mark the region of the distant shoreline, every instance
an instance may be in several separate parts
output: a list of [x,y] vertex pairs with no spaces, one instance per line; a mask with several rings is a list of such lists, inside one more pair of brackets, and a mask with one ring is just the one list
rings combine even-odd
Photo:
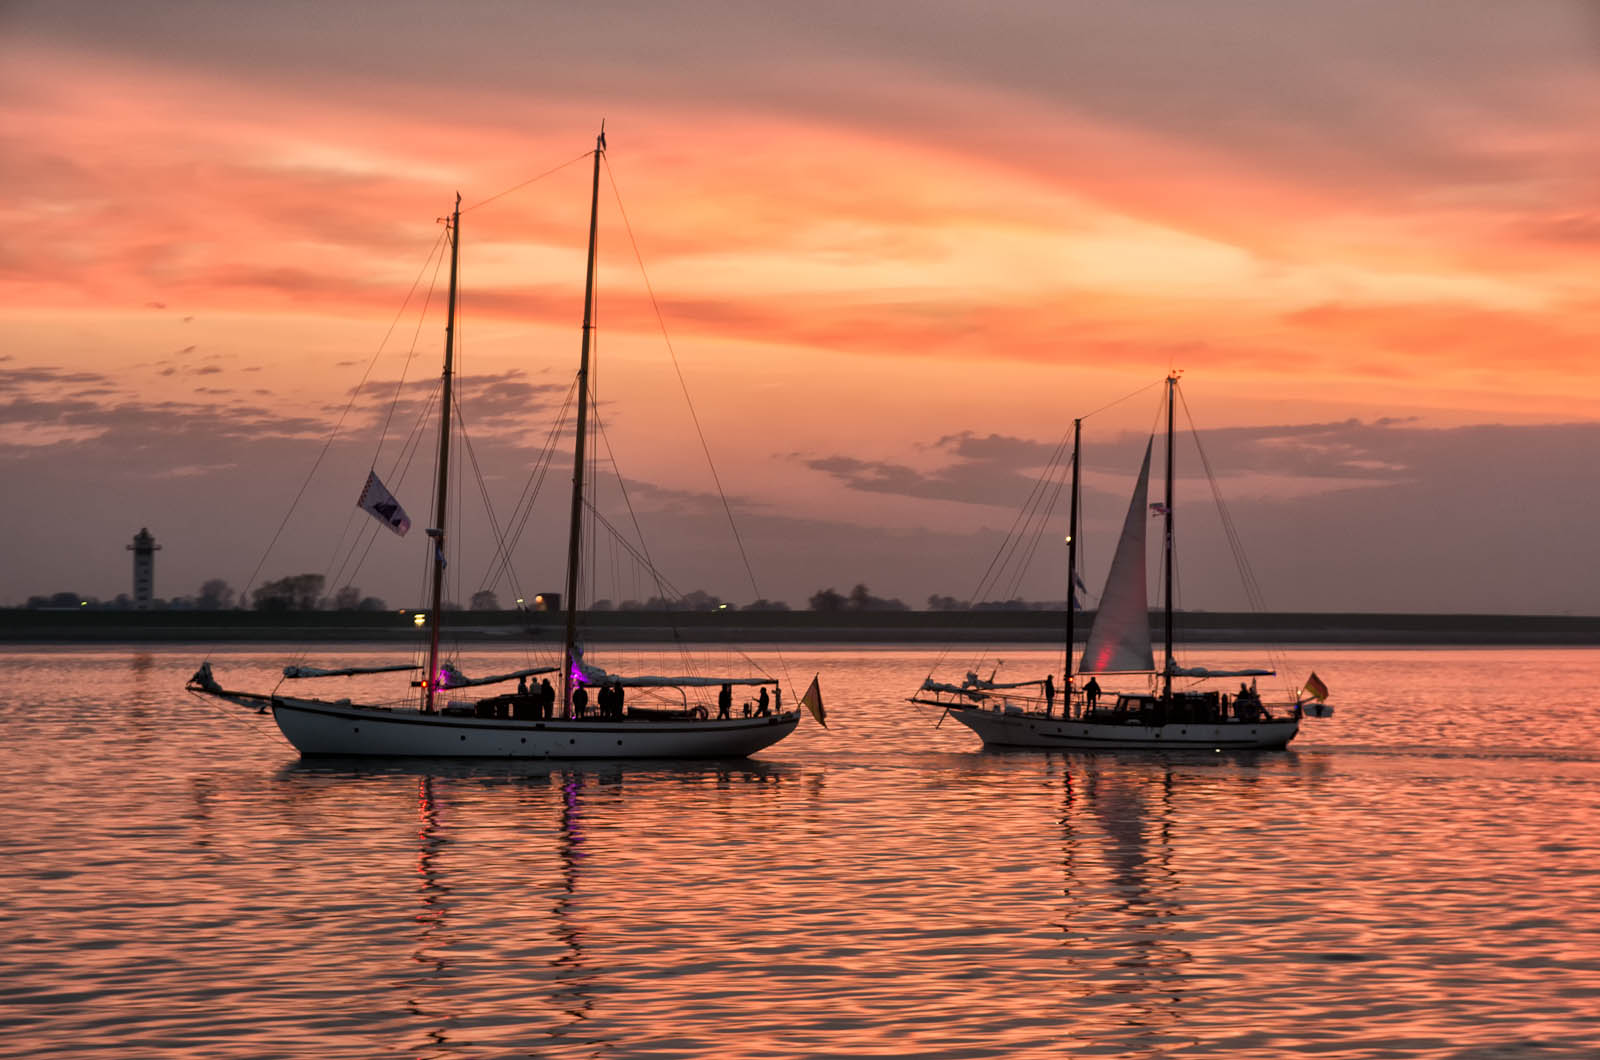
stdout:
[[[1065,613],[1057,611],[1005,611],[873,612],[753,611],[695,612],[601,611],[584,616],[585,636],[590,643],[717,643],[918,644],[977,643],[1056,644],[1064,637]],[[413,642],[417,636],[412,614],[400,612],[96,611],[0,609],[0,644],[213,643],[246,642]],[[1184,644],[1342,644],[1384,646],[1600,646],[1600,616],[1295,613],[1265,614],[1186,612],[1176,620]],[[489,644],[560,643],[563,629],[561,615],[547,613],[449,612],[451,640]],[[1077,640],[1085,636],[1092,613],[1077,616]],[[1160,637],[1160,617],[1152,614],[1152,629]]]

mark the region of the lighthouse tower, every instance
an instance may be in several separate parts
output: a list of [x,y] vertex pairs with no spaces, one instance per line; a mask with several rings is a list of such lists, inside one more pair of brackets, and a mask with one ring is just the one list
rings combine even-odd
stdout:
[[133,543],[125,547],[134,553],[133,568],[133,590],[134,606],[136,610],[146,611],[152,609],[154,552],[162,547],[157,544],[147,528],[141,528],[140,532],[133,538]]

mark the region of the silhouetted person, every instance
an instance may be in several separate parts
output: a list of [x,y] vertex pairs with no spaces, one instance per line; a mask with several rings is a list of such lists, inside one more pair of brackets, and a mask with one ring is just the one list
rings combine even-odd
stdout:
[[620,720],[624,717],[625,694],[624,688],[620,684],[620,682],[614,682],[613,687],[612,703],[615,717]]
[[540,716],[546,719],[551,718],[556,696],[551,682],[547,678],[542,680],[538,690],[538,708]]
[[1092,676],[1084,688],[1086,703],[1088,707],[1092,708],[1096,706],[1101,693],[1101,690],[1095,677]]
[[758,703],[756,712],[757,716],[767,716],[771,714],[769,693],[764,686],[759,690]]
[[578,685],[574,690],[572,694],[572,702],[573,716],[582,718],[588,702],[588,696],[586,690],[582,685]]
[[727,719],[731,717],[731,710],[732,696],[730,684],[724,683],[721,687],[718,694],[718,719]]
[[1053,702],[1055,695],[1055,687],[1053,683],[1053,676],[1047,673],[1043,687],[1046,704],[1046,717],[1051,716],[1053,709]]

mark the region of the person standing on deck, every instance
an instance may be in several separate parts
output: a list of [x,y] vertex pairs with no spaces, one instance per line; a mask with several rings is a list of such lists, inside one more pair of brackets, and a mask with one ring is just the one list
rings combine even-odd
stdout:
[[1048,673],[1043,683],[1043,688],[1046,708],[1045,711],[1046,717],[1051,717],[1053,710],[1053,702],[1055,694],[1055,687],[1053,683],[1053,675]]

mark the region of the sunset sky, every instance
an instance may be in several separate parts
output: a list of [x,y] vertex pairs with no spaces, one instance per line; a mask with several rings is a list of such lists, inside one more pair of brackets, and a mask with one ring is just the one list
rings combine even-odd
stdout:
[[[674,584],[745,603],[759,594],[801,606],[816,589],[857,584],[920,607],[931,593],[968,598],[1037,474],[1077,415],[1085,419],[1086,580],[1096,593],[1157,403],[1159,380],[1174,368],[1271,610],[1579,612],[1600,611],[1600,418],[1593,353],[1600,335],[1600,13],[1562,0],[883,3],[77,3],[0,3],[0,271],[0,473],[9,561],[0,566],[0,606],[65,589],[108,599],[130,588],[129,540],[143,526],[158,538],[157,596],[314,570],[405,607],[418,602],[432,457],[399,455],[439,373],[444,288],[438,220],[462,194],[461,406],[497,520],[509,518],[577,369],[591,148],[605,120],[597,374],[607,438],[652,555]],[[560,588],[568,468],[557,457],[516,555],[517,583],[494,582],[475,475],[464,463],[454,594],[491,584],[502,598]],[[1180,456],[1181,606],[1229,610],[1245,604],[1195,460]],[[350,518],[369,465],[383,473],[418,525],[404,541]],[[1018,593],[1061,600],[1064,510]],[[674,354],[758,583],[747,579],[680,389]],[[604,557],[596,596],[653,592]],[[340,432],[281,534],[278,529],[340,416]]]

